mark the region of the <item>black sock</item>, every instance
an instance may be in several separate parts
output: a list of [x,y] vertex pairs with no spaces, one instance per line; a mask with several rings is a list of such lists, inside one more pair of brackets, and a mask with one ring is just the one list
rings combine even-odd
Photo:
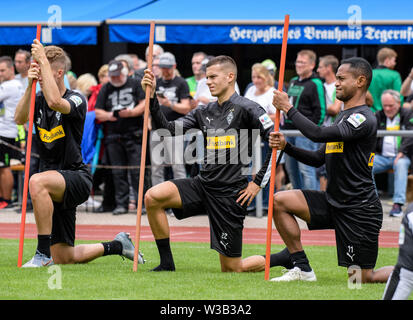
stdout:
[[160,258],[160,265],[152,270],[153,271],[175,271],[175,267],[173,258],[172,253],[170,247],[170,239],[168,238],[164,238],[166,239],[161,239],[155,240],[159,252]]
[[11,202],[11,199],[7,199],[0,197],[0,203],[2,201],[8,203],[6,204],[11,204],[12,200]]
[[[282,266],[286,268],[287,269],[292,269],[294,266],[291,260],[291,256],[287,248],[286,248],[281,251],[277,253],[273,254],[271,254],[270,259],[270,268],[276,266]],[[266,257],[264,254],[264,258]]]
[[122,254],[122,251],[123,247],[121,242],[117,240],[114,240],[110,242],[106,242],[102,243],[104,250],[103,256],[110,255],[118,255]]
[[51,235],[38,235],[38,243],[36,252],[41,253],[45,255],[50,258],[51,256],[50,250],[51,240]]
[[307,272],[311,271],[312,269],[310,266],[309,262],[304,251],[301,251],[291,254],[291,258],[294,267],[299,267],[302,271]]

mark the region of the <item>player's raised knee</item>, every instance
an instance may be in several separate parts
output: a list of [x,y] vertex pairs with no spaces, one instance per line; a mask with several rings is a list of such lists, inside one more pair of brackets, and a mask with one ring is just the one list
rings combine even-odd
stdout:
[[31,197],[34,198],[40,195],[41,193],[44,189],[44,183],[42,175],[38,173],[32,175],[29,181],[29,188]]
[[144,200],[146,209],[155,208],[153,207],[158,207],[161,205],[163,196],[161,191],[157,186],[153,186],[155,187],[150,188],[145,194]]
[[273,202],[274,206],[274,213],[278,212],[284,207],[285,203],[285,192],[279,192],[275,194],[274,193],[274,198]]

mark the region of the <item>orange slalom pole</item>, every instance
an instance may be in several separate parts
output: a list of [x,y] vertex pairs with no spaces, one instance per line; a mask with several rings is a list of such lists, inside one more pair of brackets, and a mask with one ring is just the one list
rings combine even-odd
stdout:
[[[138,262],[138,258],[140,237],[141,225],[142,205],[144,185],[144,180],[146,159],[147,143],[148,130],[149,108],[151,89],[148,85],[146,88],[145,97],[144,121],[143,134],[142,147],[140,169],[140,177],[139,182],[138,197],[137,201],[138,205],[137,210],[136,235],[135,240],[135,247],[134,256],[133,271],[137,272]],[[154,36],[155,24],[153,20],[150,23],[149,52],[148,53],[148,69],[152,69],[153,51]]]
[[[25,226],[26,214],[28,191],[28,186],[30,170],[30,163],[32,142],[32,138],[33,124],[35,103],[36,89],[37,80],[33,80],[31,93],[29,115],[29,121],[28,136],[26,148],[26,157],[25,162],[24,181],[23,191],[22,208],[21,218],[20,233],[19,248],[18,257],[18,267],[20,268],[22,266],[23,252],[24,242]],[[37,24],[36,39],[40,41],[41,24]]]
[[[272,152],[271,172],[270,183],[269,197],[268,212],[267,231],[266,248],[265,273],[265,280],[269,280],[270,262],[271,249],[272,227],[274,191],[275,176],[276,170],[276,165],[277,149],[273,147]],[[284,30],[282,44],[281,56],[279,74],[278,90],[281,91],[283,90],[284,75],[285,67],[286,54],[288,35],[289,19],[289,15],[285,15],[284,24]],[[274,127],[274,132],[279,132],[280,112],[277,108]]]

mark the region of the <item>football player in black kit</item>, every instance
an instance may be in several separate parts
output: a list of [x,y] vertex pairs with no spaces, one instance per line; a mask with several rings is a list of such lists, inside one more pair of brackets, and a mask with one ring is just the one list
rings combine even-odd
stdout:
[[385,300],[407,300],[413,291],[413,192],[411,191],[413,187],[413,180],[409,179],[407,188],[406,199],[409,203],[401,222],[399,234],[399,251],[397,263],[391,275],[388,280],[382,299]]
[[28,121],[33,80],[38,80],[42,90],[36,95],[34,115],[34,122],[40,157],[40,172],[32,175],[29,181],[29,188],[32,201],[38,234],[38,243],[35,256],[22,267],[39,267],[57,264],[85,263],[104,255],[118,254],[133,260],[134,254],[134,246],[128,235],[123,232],[119,233],[112,242],[80,245],[74,246],[75,233],[76,207],[88,199],[92,184],[91,174],[82,159],[80,146],[87,107],[85,98],[81,94],[65,88],[64,77],[66,70],[66,55],[63,49],[55,46],[44,47],[36,38],[32,45],[32,56],[36,62],[32,62],[28,75],[29,83],[24,95],[18,104],[15,114],[15,122],[22,125]]
[[274,223],[287,248],[279,253],[279,265],[289,265],[289,271],[282,276],[270,280],[275,281],[316,281],[316,276],[310,265],[302,246],[299,229],[295,216],[305,220],[310,230],[323,229],[335,229],[337,252],[339,266],[347,267],[349,278],[353,275],[352,270],[361,270],[361,283],[386,282],[393,268],[389,266],[374,270],[378,253],[378,239],[383,217],[382,207],[373,182],[372,169],[377,129],[377,121],[365,102],[367,90],[372,78],[372,72],[370,64],[362,58],[352,58],[342,61],[337,73],[336,98],[344,102],[345,108],[336,118],[334,124],[329,127],[318,127],[308,120],[289,103],[288,96],[282,92],[274,91],[273,105],[285,113],[303,135],[316,142],[323,143],[319,151],[306,151],[287,144],[282,133],[270,133],[270,146],[282,150],[289,155],[306,164],[318,167],[326,163],[328,183],[326,192],[305,190],[293,190],[276,193],[274,199]]
[[194,215],[207,214],[210,222],[211,248],[218,252],[222,272],[264,271],[265,259],[261,256],[257,259],[242,259],[242,234],[246,208],[257,194],[269,181],[271,152],[261,169],[256,175],[254,180],[248,183],[247,175],[243,175],[243,170],[250,164],[240,158],[250,151],[254,141],[252,133],[260,134],[266,141],[273,127],[273,123],[263,108],[254,102],[238,95],[235,91],[235,83],[237,75],[237,68],[233,59],[227,56],[219,56],[210,60],[206,66],[207,84],[212,94],[219,100],[197,108],[175,121],[167,121],[160,108],[154,93],[157,81],[150,70],[146,70],[142,83],[144,91],[148,85],[152,90],[150,109],[153,121],[157,128],[167,128],[172,135],[182,134],[191,129],[200,129],[204,137],[204,162],[201,167],[199,175],[193,178],[171,180],[157,185],[148,190],[145,195],[145,204],[151,229],[154,235],[160,256],[160,264],[152,271],[175,271],[175,266],[170,246],[170,231],[165,209],[172,208],[177,219],[183,219]]

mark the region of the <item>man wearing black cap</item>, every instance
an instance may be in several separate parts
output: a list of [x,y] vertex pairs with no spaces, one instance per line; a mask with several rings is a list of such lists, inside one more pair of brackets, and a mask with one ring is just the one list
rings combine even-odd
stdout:
[[[132,78],[128,77],[128,69],[119,61],[113,60],[109,62],[108,68],[109,82],[102,87],[97,98],[96,107],[96,119],[103,122],[103,126],[105,137],[104,141],[109,163],[114,166],[135,166],[135,168],[129,170],[131,183],[135,194],[135,199],[137,199],[138,182],[138,167],[140,163],[141,155],[142,134],[143,122],[142,115],[144,111],[144,93],[138,81]],[[128,213],[129,195],[129,187],[128,170],[122,169],[112,169],[113,180],[115,187],[115,193],[116,207],[112,213],[115,215]]]
[[[157,83],[156,91],[161,111],[165,116],[168,121],[173,121],[187,114],[191,109],[189,98],[190,94],[188,85],[185,79],[176,75],[176,61],[174,55],[168,51],[159,56],[159,67],[162,73],[161,77]],[[164,181],[164,165],[169,163],[172,167],[174,179],[181,178],[186,178],[186,171],[183,159],[184,145],[182,136],[177,138],[169,136],[165,136],[162,132],[155,130],[158,129],[153,122],[150,144],[151,155],[152,185],[156,185]],[[163,153],[163,157],[159,156]]]

